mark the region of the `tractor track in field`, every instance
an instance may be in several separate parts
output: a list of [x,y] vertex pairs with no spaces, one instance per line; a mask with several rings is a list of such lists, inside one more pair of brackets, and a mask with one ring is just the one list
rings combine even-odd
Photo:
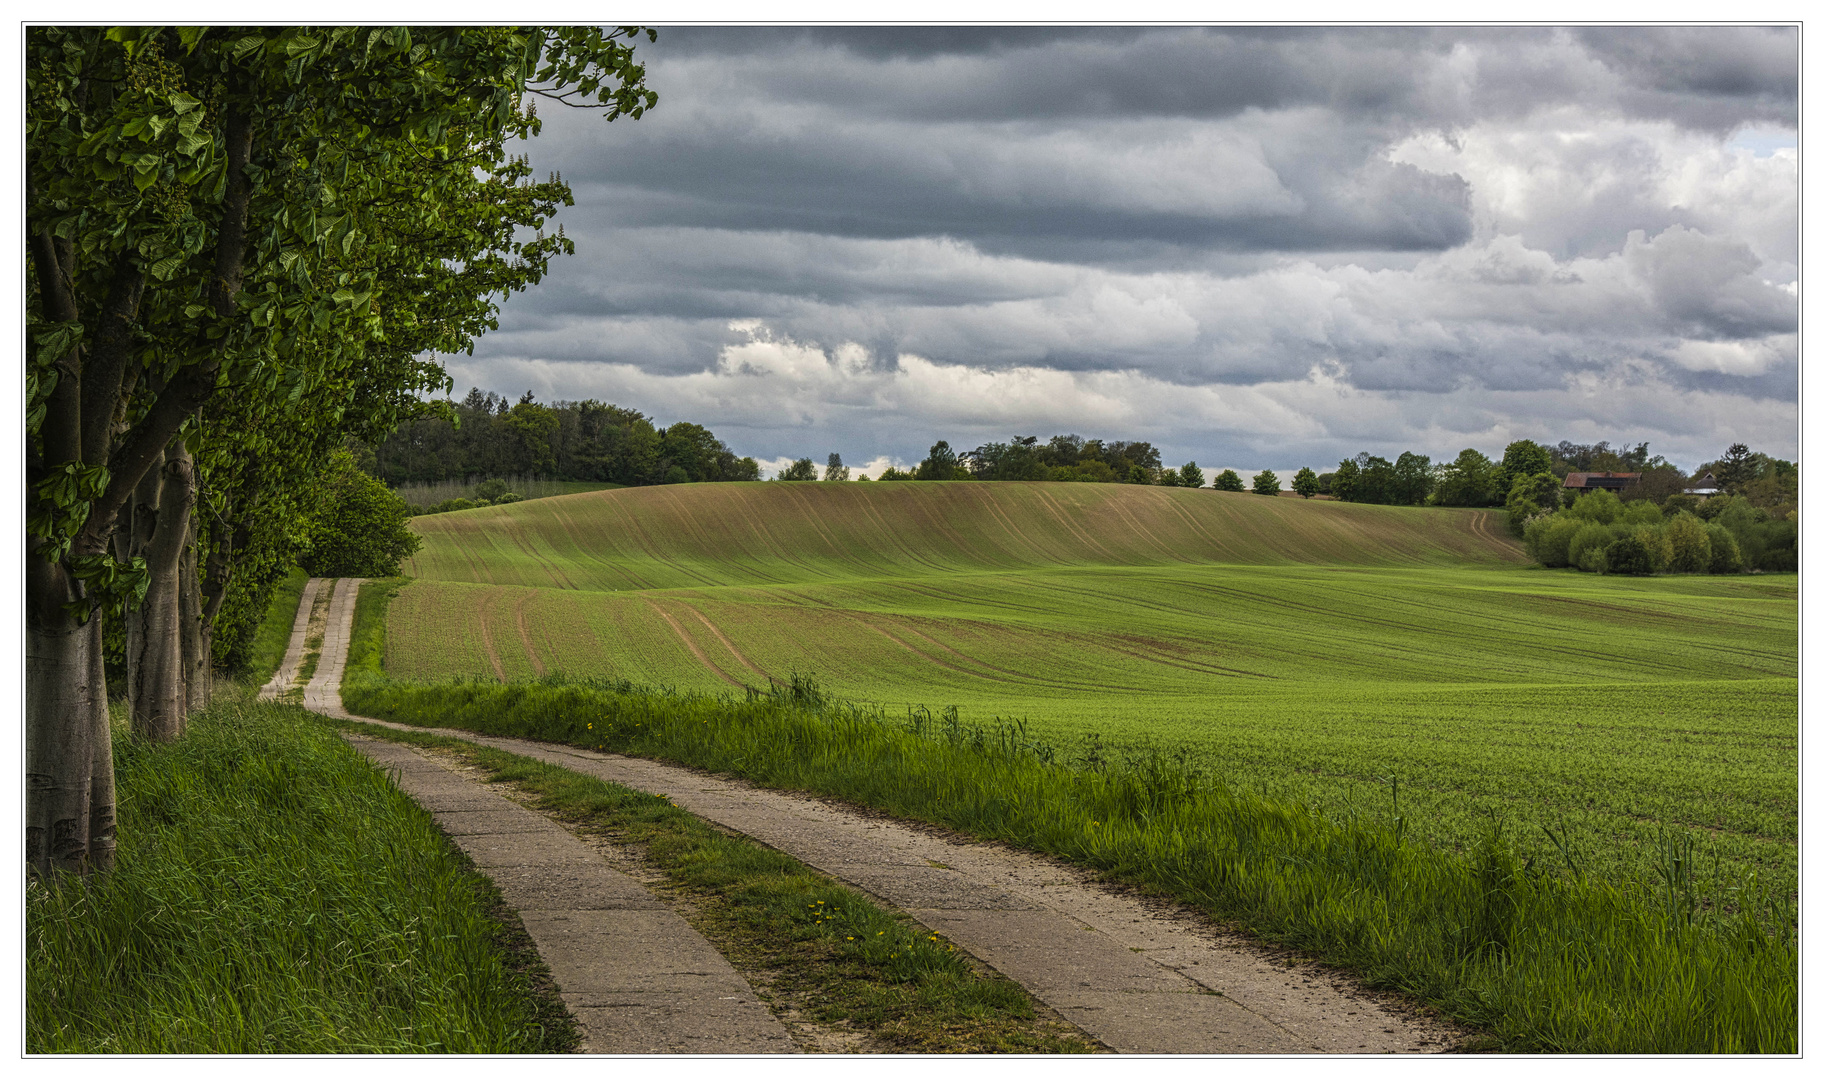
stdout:
[[[1449,1052],[1470,1042],[1472,1034],[1395,995],[1367,990],[1347,975],[1221,929],[1180,905],[1137,894],[1079,867],[837,801],[760,788],[742,781],[654,761],[444,728],[424,729],[354,716],[340,706],[339,685],[356,607],[350,595],[325,639],[324,687],[306,705],[340,720],[457,738],[532,758],[662,797],[711,823],[784,852],[930,927],[979,962],[1020,984],[1039,1002],[1118,1054],[1368,1054]],[[511,812],[462,802],[494,797],[412,750],[355,737],[358,745],[420,798],[428,798],[452,839],[475,853],[478,866],[510,887],[524,921],[598,1049],[622,1052],[746,1052],[792,1050],[790,1037],[772,1027],[738,974],[684,924],[655,926],[642,892],[598,870],[591,871],[616,898],[605,904],[575,886],[577,855],[554,851],[563,838],[531,840],[532,822],[451,829],[455,821]],[[713,968],[720,979],[695,1007],[681,1007],[640,970],[703,972]],[[606,972],[625,1001],[596,1001],[578,985]],[[566,873],[526,872],[549,847]],[[594,929],[584,941],[569,924],[584,915]],[[661,966],[682,954],[696,955],[690,968]],[[616,931],[629,920],[639,932]]]
[[680,623],[667,611],[655,602],[645,598],[645,603],[662,617],[692,654],[705,666],[730,685],[746,689],[748,685],[734,677],[710,659],[697,643],[691,638]]

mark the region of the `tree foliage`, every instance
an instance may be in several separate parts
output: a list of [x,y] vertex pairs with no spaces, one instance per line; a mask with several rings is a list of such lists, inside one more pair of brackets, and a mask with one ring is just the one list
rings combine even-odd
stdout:
[[1264,470],[1254,476],[1252,483],[1252,492],[1258,495],[1277,496],[1281,490],[1281,485],[1275,473],[1270,470]]
[[314,577],[388,577],[399,575],[402,561],[420,549],[420,539],[407,527],[411,508],[383,484],[358,468],[352,454],[345,450],[334,452],[320,475],[318,507],[308,526],[308,540],[299,564]]
[[1319,482],[1317,474],[1308,467],[1301,467],[1293,479],[1292,489],[1301,497],[1308,500],[1319,492]]
[[[426,354],[462,350],[493,324],[497,299],[535,282],[570,242],[542,226],[570,192],[557,178],[538,184],[505,143],[538,130],[529,95],[585,102],[610,118],[639,115],[656,102],[631,54],[635,28],[178,27],[31,27],[26,42],[27,561],[29,860],[39,872],[103,865],[111,858],[112,795],[105,708],[88,673],[98,666],[94,611],[183,601],[184,671],[194,670],[191,633],[230,606],[229,590],[268,580],[287,558],[310,476],[347,434],[376,440],[444,378]],[[169,468],[175,513],[160,514],[153,532],[115,533],[144,479]],[[182,558],[155,573],[135,548],[181,543]]]
[[1233,492],[1241,492],[1245,490],[1243,480],[1234,469],[1224,469],[1211,484],[1214,490]]

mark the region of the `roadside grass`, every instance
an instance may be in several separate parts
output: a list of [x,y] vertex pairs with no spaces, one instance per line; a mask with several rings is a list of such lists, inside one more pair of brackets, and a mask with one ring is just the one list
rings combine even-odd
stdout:
[[1009,726],[989,731],[922,714],[896,725],[874,710],[820,701],[813,687],[741,701],[580,683],[408,685],[361,671],[345,682],[344,700],[355,713],[421,726],[456,728],[675,761],[772,786],[829,795],[1071,860],[1184,902],[1252,933],[1360,973],[1370,986],[1404,991],[1491,1035],[1509,1052],[1790,1053],[1796,1048],[1796,945],[1791,908],[1745,879],[1725,904],[1697,895],[1690,875],[1697,852],[1684,832],[1667,832],[1659,882],[1616,884],[1519,857],[1496,825],[1467,853],[1448,852],[1411,838],[1404,816],[1343,819],[1228,787],[1161,757],[1064,765]]
[[153,746],[120,734],[114,748],[119,799],[117,868],[108,876],[30,884],[26,904],[26,1048],[28,1053],[551,1053],[574,1049],[578,1036],[531,945],[488,882],[441,835],[431,818],[313,715],[297,708],[253,701],[248,687],[218,682],[217,704],[191,717],[185,740]]
[[274,585],[268,608],[250,646],[248,668],[243,678],[257,686],[265,683],[277,672],[289,644],[293,620],[298,609],[302,593],[310,576],[301,569],[295,569]]
[[365,735],[446,750],[485,771],[489,782],[512,787],[532,797],[531,806],[580,830],[633,848],[687,900],[692,923],[763,992],[782,999],[814,1023],[870,1038],[876,1051],[931,1053],[1085,1053],[1100,1049],[1067,1024],[1039,1017],[1024,989],[992,971],[978,971],[939,935],[806,867],[795,859],[743,837],[725,834],[664,799],[511,753],[454,739],[355,724],[342,725]]

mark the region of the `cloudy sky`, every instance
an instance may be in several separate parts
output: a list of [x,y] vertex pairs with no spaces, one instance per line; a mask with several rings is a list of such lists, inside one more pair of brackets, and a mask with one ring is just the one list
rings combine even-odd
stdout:
[[1326,468],[1361,450],[1451,457],[1470,445],[1495,455],[1512,439],[1642,442],[1688,469],[1736,441],[1795,458],[1798,438],[1798,40],[1791,28],[672,28],[638,48],[661,104],[637,122],[547,106],[531,158],[571,183],[578,203],[558,216],[579,252],[503,309],[500,329],[448,364],[459,397],[470,385],[547,400],[592,397],[642,409],[661,423],[693,419],[766,464],[839,451],[851,465],[910,464],[940,437],[960,449],[1023,434],[1152,439],[1171,464],[1194,459],[1206,468]]

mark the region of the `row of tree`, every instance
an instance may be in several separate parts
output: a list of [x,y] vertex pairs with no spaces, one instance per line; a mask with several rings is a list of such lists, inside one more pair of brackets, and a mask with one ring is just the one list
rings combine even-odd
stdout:
[[515,404],[492,392],[473,387],[462,401],[437,401],[427,414],[403,424],[361,457],[364,467],[390,485],[508,476],[617,483],[630,486],[673,483],[759,479],[760,468],[752,457],[740,457],[705,427],[684,421],[662,428],[637,410],[590,400],[541,405],[527,392]]
[[537,95],[635,117],[655,103],[629,45],[635,28],[171,27],[29,27],[26,40],[26,628],[26,865],[37,876],[104,869],[113,864],[115,811],[103,623],[118,625],[132,732],[148,740],[180,738],[189,712],[208,702],[215,656],[259,616],[271,586],[306,545],[329,455],[351,437],[377,442],[418,409],[420,394],[449,389],[434,354],[466,350],[495,320],[497,299],[535,283],[571,242],[543,225],[572,195],[557,176],[539,183],[506,143],[537,132]]

